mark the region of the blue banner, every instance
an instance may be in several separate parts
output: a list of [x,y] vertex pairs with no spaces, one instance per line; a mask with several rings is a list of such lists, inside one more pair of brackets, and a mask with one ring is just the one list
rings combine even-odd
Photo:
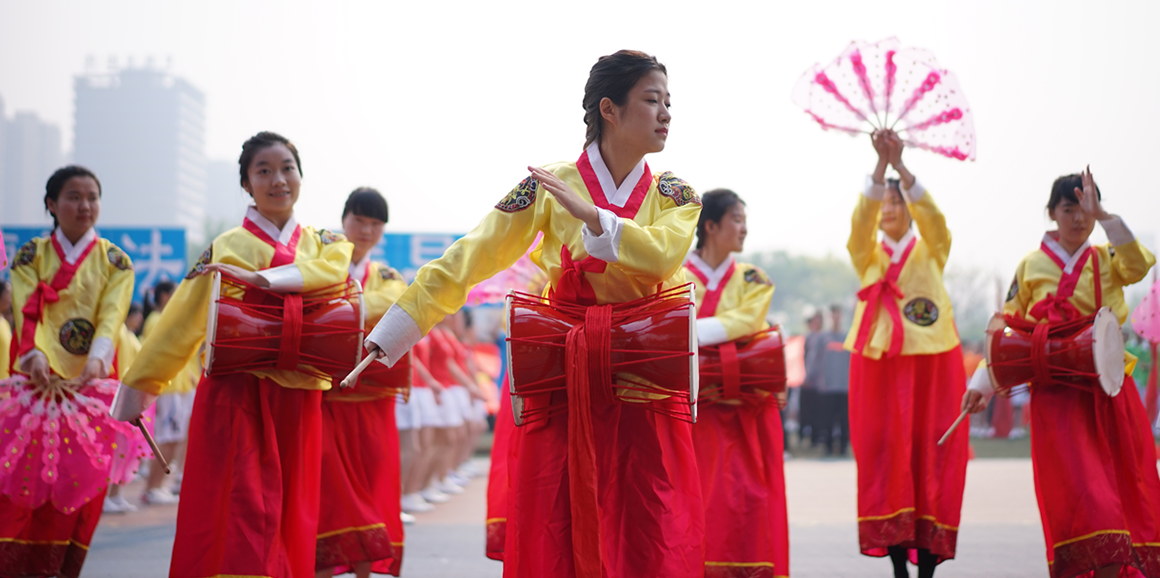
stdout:
[[[135,276],[134,302],[141,302],[146,291],[160,281],[167,280],[178,282],[183,279],[188,269],[186,257],[186,241],[184,228],[109,227],[99,227],[98,234],[114,243],[128,254],[133,263]],[[52,233],[50,228],[0,226],[3,232],[3,239],[9,263],[20,246],[35,237],[45,237]],[[6,269],[0,275],[6,281],[9,277],[9,273]]]
[[420,267],[430,261],[440,257],[452,243],[463,236],[458,234],[400,233],[384,233],[383,239],[372,252],[372,260],[385,262],[400,272],[408,281],[412,280]]

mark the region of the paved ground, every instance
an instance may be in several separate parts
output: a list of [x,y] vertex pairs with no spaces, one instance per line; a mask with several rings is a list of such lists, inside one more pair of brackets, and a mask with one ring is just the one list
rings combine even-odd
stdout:
[[[1032,484],[1031,464],[1029,459],[977,459],[970,462],[957,559],[943,564],[937,575],[944,578],[1014,578],[1047,576],[1043,542]],[[889,561],[858,555],[855,519],[855,468],[852,459],[832,461],[800,459],[786,463],[791,522],[791,574],[797,578],[891,577]],[[499,578],[503,571],[500,563],[484,559],[485,480],[478,480],[469,487],[467,493],[430,514],[421,515],[418,525],[408,527],[404,576],[447,578]],[[166,575],[173,536],[176,506],[151,508],[126,516],[105,516],[98,529],[83,574],[85,578],[152,578]],[[134,499],[140,490],[131,486],[127,494]]]

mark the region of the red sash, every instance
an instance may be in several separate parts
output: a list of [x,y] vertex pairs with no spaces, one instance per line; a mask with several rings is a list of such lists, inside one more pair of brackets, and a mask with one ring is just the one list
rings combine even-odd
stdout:
[[1090,257],[1093,270],[1093,285],[1096,310],[1102,306],[1102,286],[1100,275],[1098,255],[1090,245],[1081,255],[1070,273],[1065,272],[1066,263],[1047,246],[1045,242],[1041,244],[1041,250],[1061,269],[1061,276],[1057,290],[1054,294],[1050,293],[1030,309],[1029,314],[1039,320],[1046,320],[1052,325],[1084,317],[1070,301],[1085,265]]
[[[879,304],[886,309],[892,320],[892,333],[887,358],[899,356],[902,348],[904,337],[901,314],[896,299],[902,299],[904,295],[897,285],[898,278],[918,239],[912,239],[905,249],[901,258],[896,262],[891,263],[882,279],[875,283],[867,286],[858,292],[859,299],[866,303],[854,348],[856,352],[862,353],[868,340],[876,318]],[[888,256],[893,257],[893,250],[883,241],[883,247]]]
[[698,306],[697,315],[698,319],[715,316],[716,311],[721,297],[725,288],[735,271],[736,261],[733,260],[722,278],[715,289],[710,289],[708,276],[697,267],[691,263],[686,263],[686,268],[698,278],[706,288],[706,292],[701,304]]
[[577,161],[577,168],[595,206],[608,210],[620,217],[631,219],[637,214],[652,183],[652,175],[646,162],[645,163],[642,176],[635,187],[624,207],[618,207],[611,205],[605,195],[602,187],[588,157],[587,151],[584,151]]
[[80,266],[97,244],[97,237],[92,240],[75,263],[68,263],[64,251],[54,233],[51,238],[52,245],[60,261],[60,267],[49,284],[41,280],[29,297],[22,309],[23,319],[20,336],[20,345],[12,359],[14,365],[20,357],[35,349],[35,332],[37,324],[42,320],[42,315],[48,304],[60,301],[58,292],[68,287]]
[[246,217],[243,223],[244,228],[258,238],[274,248],[274,255],[268,268],[273,268],[286,265],[293,264],[295,260],[296,250],[300,238],[301,230],[301,226],[296,226],[288,245],[282,245],[272,238],[256,224]]

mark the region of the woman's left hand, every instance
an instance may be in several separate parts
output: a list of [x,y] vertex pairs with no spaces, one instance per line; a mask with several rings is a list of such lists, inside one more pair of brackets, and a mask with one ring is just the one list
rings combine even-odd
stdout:
[[788,401],[788,390],[784,390],[775,394],[779,411],[783,410],[787,407]]
[[528,168],[534,178],[574,217],[584,222],[592,234],[599,236],[604,232],[600,224],[598,212],[594,206],[584,201],[568,184],[552,173],[541,168],[529,166]]
[[269,281],[257,273],[242,268],[235,265],[220,263],[212,263],[205,266],[202,275],[208,275],[214,272],[220,272],[227,275],[254,286],[265,288],[269,287]]
[[82,386],[95,379],[103,379],[107,377],[109,372],[104,362],[98,359],[88,359],[84,365],[80,374],[76,380]]
[[1082,188],[1075,188],[1074,192],[1079,202],[1082,211],[1097,220],[1103,220],[1109,218],[1110,214],[1103,209],[1089,164],[1081,174]]

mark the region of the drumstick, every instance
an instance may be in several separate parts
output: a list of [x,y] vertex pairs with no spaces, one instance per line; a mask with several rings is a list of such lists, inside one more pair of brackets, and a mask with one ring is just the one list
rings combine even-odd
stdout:
[[378,358],[378,352],[380,351],[378,347],[373,347],[368,350],[368,354],[340,383],[340,388],[347,388],[353,386],[362,372],[373,362]]
[[152,436],[145,427],[140,417],[131,422],[139,428],[152,450],[154,456],[161,465],[167,475],[171,473],[170,468],[163,454]]
[[950,436],[954,431],[967,416],[969,414],[968,410],[963,410],[962,412],[949,428],[939,441],[938,440],[937,445],[942,445]]

